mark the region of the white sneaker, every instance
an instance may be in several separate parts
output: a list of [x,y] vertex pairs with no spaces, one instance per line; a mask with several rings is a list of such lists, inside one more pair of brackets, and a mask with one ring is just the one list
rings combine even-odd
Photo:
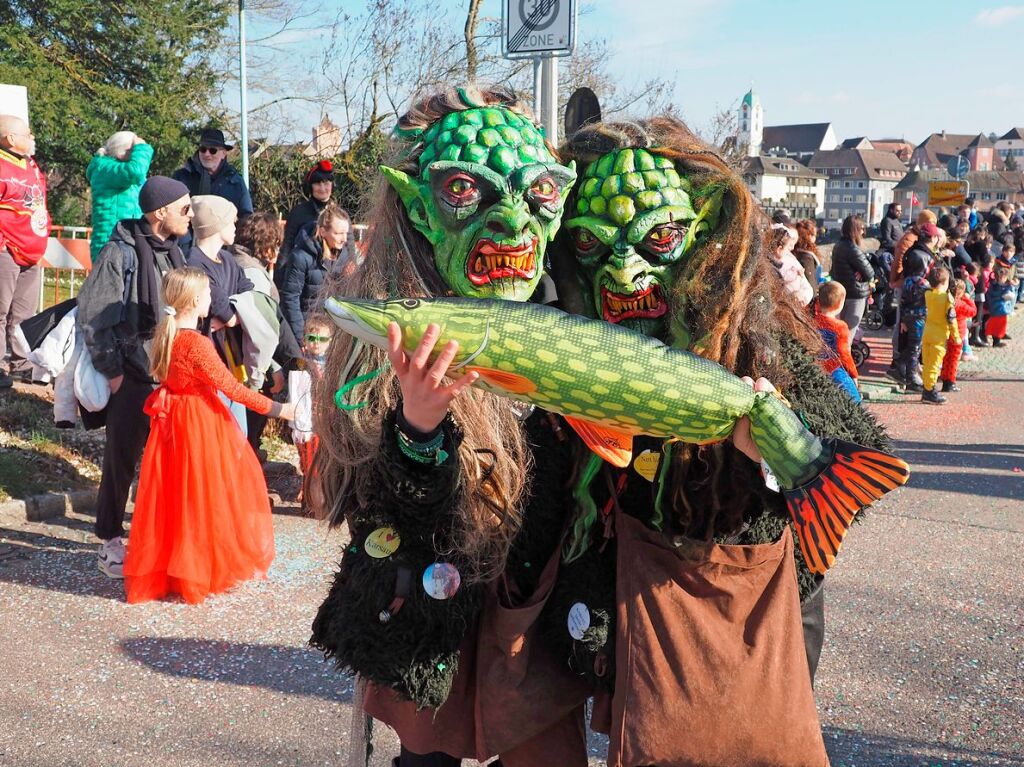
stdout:
[[98,549],[98,564],[100,571],[110,578],[119,579],[123,578],[123,564],[126,550],[124,538],[116,537],[103,543]]

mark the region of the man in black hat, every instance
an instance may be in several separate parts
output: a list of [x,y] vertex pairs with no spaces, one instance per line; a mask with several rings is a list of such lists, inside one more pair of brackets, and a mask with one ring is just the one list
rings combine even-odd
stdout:
[[249,191],[241,175],[226,159],[227,153],[233,147],[225,142],[224,134],[221,130],[209,128],[202,131],[196,153],[186,161],[185,165],[173,173],[173,178],[185,184],[191,195],[216,195],[229,200],[235,205],[240,218],[253,213],[253,207]]
[[151,376],[148,343],[164,308],[161,292],[162,276],[185,263],[177,240],[187,233],[193,215],[188,188],[180,182],[164,176],[152,176],[142,187],[139,198],[143,218],[121,220],[99,255],[79,294],[77,323],[95,370],[109,380],[111,395],[105,411],[106,438],[101,479],[97,499],[96,536],[103,541],[99,553],[99,569],[111,578],[121,578],[125,551],[123,519],[131,485],[148,435],[149,421],[143,410],[145,401],[156,385]]

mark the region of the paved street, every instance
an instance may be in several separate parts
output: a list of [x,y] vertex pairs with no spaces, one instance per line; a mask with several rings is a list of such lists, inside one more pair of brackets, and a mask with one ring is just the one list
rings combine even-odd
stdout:
[[[0,764],[21,767],[64,767],[345,765],[352,685],[304,645],[343,538],[298,515],[293,503],[281,503],[275,516],[278,556],[268,581],[250,584],[194,608],[176,602],[126,606],[120,584],[98,574],[88,517],[75,516],[38,523],[0,517]],[[827,637],[815,690],[833,766],[952,767],[962,765],[1024,765],[1024,597],[1020,561],[1024,537],[1024,315],[1018,314],[1009,330],[1016,338],[1007,349],[981,351],[977,362],[964,365],[963,391],[942,408],[920,404],[917,397],[895,394],[876,375],[888,360],[879,350],[868,364],[873,411],[889,425],[914,473],[909,486],[883,501],[850,535],[827,586]],[[384,732],[373,764],[383,767],[394,752],[394,738]],[[601,764],[601,740],[594,739],[595,764]]]

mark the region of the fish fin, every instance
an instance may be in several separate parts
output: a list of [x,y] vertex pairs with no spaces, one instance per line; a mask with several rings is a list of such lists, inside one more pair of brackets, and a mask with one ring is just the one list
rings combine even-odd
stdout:
[[838,440],[821,440],[834,450],[833,459],[817,477],[797,488],[783,492],[798,535],[799,544],[808,568],[814,573],[823,574],[831,567],[857,512],[896,488],[905,484],[909,477],[909,466],[899,458],[877,450]]
[[472,366],[465,368],[466,372],[476,371],[483,380],[492,385],[514,394],[527,394],[536,391],[537,387],[533,381],[524,376],[506,371]]
[[628,467],[632,456],[633,442],[633,434],[575,417],[565,416],[566,421],[579,435],[593,452],[609,463],[620,468]]

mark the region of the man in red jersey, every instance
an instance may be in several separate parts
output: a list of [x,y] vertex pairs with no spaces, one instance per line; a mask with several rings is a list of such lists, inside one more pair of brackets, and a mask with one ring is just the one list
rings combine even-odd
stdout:
[[[26,121],[16,116],[0,114],[0,365],[6,355],[15,327],[36,312],[42,271],[40,261],[46,249],[50,220],[46,205],[46,185],[45,176],[34,160],[35,140]],[[0,388],[8,388],[13,384],[10,375],[0,369]]]

